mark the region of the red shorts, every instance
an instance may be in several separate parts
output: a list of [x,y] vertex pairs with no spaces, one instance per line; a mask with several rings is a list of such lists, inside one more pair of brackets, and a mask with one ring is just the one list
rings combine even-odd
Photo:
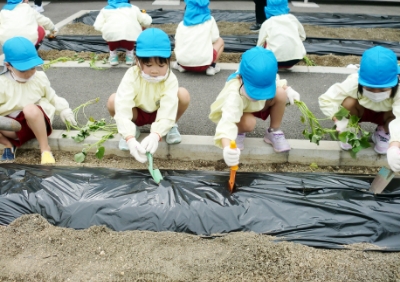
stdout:
[[263,120],[265,120],[269,117],[270,113],[270,108],[266,108],[268,109],[264,109],[258,112],[251,113],[254,115],[254,116]]
[[363,115],[359,121],[360,122],[370,122],[378,125],[382,125],[385,123],[384,120],[384,112],[376,112],[369,109],[365,108]]
[[133,50],[136,42],[134,41],[120,40],[122,41],[108,42],[107,43],[109,47],[110,51],[113,51],[119,48],[125,49],[129,51]]
[[[202,72],[206,71],[211,64],[203,66],[189,67],[181,65],[185,70],[192,72]],[[216,60],[217,56],[217,51],[213,49],[213,56],[212,63]]]
[[39,44],[44,38],[46,33],[44,28],[42,26],[38,26],[38,39],[35,45],[35,46]]
[[145,112],[139,108],[136,108],[138,113],[137,118],[134,122],[137,126],[141,126],[149,124],[151,124],[156,120],[157,112],[157,111],[150,113]]
[[[29,126],[28,125],[25,118],[23,111],[21,111],[18,115],[18,116],[14,118],[12,117],[8,117],[18,121],[21,125],[21,130],[17,132],[16,132],[18,139],[18,140],[8,138],[9,141],[14,145],[18,147],[22,146],[23,144],[32,139],[36,138],[36,137]],[[47,132],[47,136],[49,136],[52,132],[52,127],[50,121],[50,120],[46,114],[40,106],[37,106],[43,113],[45,120]]]

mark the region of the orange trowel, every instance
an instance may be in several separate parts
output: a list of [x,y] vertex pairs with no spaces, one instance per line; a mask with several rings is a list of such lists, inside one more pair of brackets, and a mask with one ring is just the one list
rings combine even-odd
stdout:
[[370,186],[369,191],[375,194],[378,194],[382,192],[390,182],[393,178],[395,174],[392,170],[385,167],[382,167],[379,171],[377,175],[374,179]]
[[[230,193],[233,193],[233,189],[234,189],[236,173],[238,169],[238,165],[234,166],[232,166],[230,172],[229,185],[229,189]],[[233,140],[231,140],[230,144],[230,148],[232,149],[236,149],[236,142]]]

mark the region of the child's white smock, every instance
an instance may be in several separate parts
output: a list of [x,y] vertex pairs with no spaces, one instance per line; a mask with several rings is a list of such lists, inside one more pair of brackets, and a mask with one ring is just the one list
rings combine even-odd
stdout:
[[184,25],[183,21],[180,22],[177,28],[175,36],[175,46],[174,50],[177,61],[182,65],[190,67],[211,65],[213,58],[213,43],[220,37],[219,30],[214,18],[211,15],[211,19],[202,23],[197,25],[187,26]]
[[392,97],[380,102],[374,102],[363,95],[358,94],[358,73],[355,73],[348,76],[346,80],[340,83],[336,83],[329,88],[326,93],[319,96],[319,105],[321,110],[327,117],[332,118],[338,112],[341,105],[345,98],[350,97],[358,100],[359,104],[365,108],[369,109],[376,112],[385,112],[392,111],[396,118],[389,123],[390,138],[389,142],[395,141],[400,142],[400,88],[392,100]]
[[34,44],[36,44],[38,39],[38,25],[42,26],[46,30],[52,31],[55,27],[52,21],[48,18],[39,13],[28,4],[26,3],[21,3],[16,6],[13,10],[8,10],[2,9],[0,12],[0,44],[3,45],[5,41],[13,37],[24,37],[31,41]]
[[43,71],[36,71],[34,77],[26,83],[20,83],[15,81],[11,76],[10,72],[0,75],[0,115],[5,116],[22,110],[26,105],[35,104],[41,106],[43,110],[52,122],[55,114],[58,114],[62,111],[69,108],[69,104],[66,99],[63,98],[56,95],[55,91],[51,87],[49,79]]
[[[227,82],[222,90],[217,97],[215,102],[211,106],[211,112],[209,115],[210,120],[217,124],[214,139],[214,144],[222,149],[222,138],[226,138],[230,140],[235,140],[238,133],[238,128],[236,124],[239,123],[243,113],[252,113],[260,111],[265,107],[266,100],[252,101],[240,94],[239,90],[241,83],[238,78],[233,78]],[[282,87],[287,85],[287,81],[285,79],[276,81],[277,87]]]
[[157,112],[156,120],[151,125],[151,133],[157,133],[160,137],[165,136],[175,123],[178,106],[178,81],[175,75],[171,72],[165,81],[157,83],[151,83],[144,80],[141,76],[141,71],[139,67],[135,66],[128,69],[123,78],[118,88],[115,99],[115,114],[114,118],[116,121],[118,132],[125,138],[128,136],[135,136],[136,131],[136,127],[132,120],[133,117],[132,108],[136,107],[148,113]]
[[142,27],[149,27],[152,22],[152,18],[146,13],[142,13],[137,6],[132,5],[132,7],[127,7],[115,9],[101,9],[96,19],[94,24],[94,28],[102,33],[103,39],[108,42],[112,42],[124,40],[131,41],[136,41],[138,36],[142,31]]
[[306,39],[305,31],[301,23],[297,19],[296,17],[290,14],[285,14],[271,17],[264,22],[260,28],[257,46],[261,46],[264,47],[264,43],[267,43],[266,49],[272,50],[278,62],[283,62],[302,59],[306,54],[305,48],[302,42]]

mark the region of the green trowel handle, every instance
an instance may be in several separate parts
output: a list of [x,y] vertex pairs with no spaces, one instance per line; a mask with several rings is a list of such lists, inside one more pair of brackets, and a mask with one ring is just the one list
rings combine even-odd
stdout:
[[157,184],[161,182],[161,180],[163,180],[161,173],[159,169],[154,169],[153,166],[153,155],[148,152],[146,153],[148,160],[148,169],[153,179]]

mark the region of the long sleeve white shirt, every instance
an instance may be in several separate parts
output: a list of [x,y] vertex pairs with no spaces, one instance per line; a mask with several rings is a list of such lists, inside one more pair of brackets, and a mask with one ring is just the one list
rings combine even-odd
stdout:
[[67,100],[61,97],[57,96],[53,88],[51,87],[50,82],[46,75],[43,71],[36,71],[34,77],[26,83],[21,83],[17,82],[11,77],[10,72],[0,75],[0,115],[5,116],[22,110],[26,106],[30,104],[40,105],[52,123],[55,114],[58,114],[65,109],[70,108]]
[[121,8],[115,9],[102,9],[99,13],[96,19],[94,24],[94,28],[102,33],[103,39],[108,42],[113,42],[123,40],[132,41],[136,41],[138,36],[142,31],[142,27],[149,27],[152,22],[151,16],[146,13],[142,13],[137,6],[132,5],[132,7]]
[[220,37],[219,30],[214,18],[211,15],[211,19],[201,24],[190,26],[184,26],[183,21],[178,24],[175,36],[175,46],[174,51],[177,60],[181,65],[190,67],[210,65],[212,63],[213,55],[213,43]]
[[380,102],[374,102],[367,98],[366,96],[358,94],[358,73],[355,73],[348,76],[346,80],[340,83],[336,83],[330,87],[327,91],[319,97],[319,105],[321,110],[327,117],[332,118],[338,111],[344,99],[350,97],[358,100],[359,104],[365,108],[369,109],[376,112],[385,112],[392,111],[395,116],[395,119],[389,123],[390,138],[389,142],[395,141],[400,142],[400,88],[392,100],[392,97]]
[[161,137],[165,136],[175,123],[178,106],[178,81],[175,75],[171,72],[165,81],[157,83],[149,83],[142,78],[140,69],[136,66],[128,69],[123,78],[118,88],[115,99],[115,114],[114,118],[116,121],[118,132],[125,138],[128,136],[135,136],[136,127],[132,120],[133,116],[132,109],[136,107],[148,113],[157,112],[156,120],[151,124],[151,132],[158,133]]
[[35,10],[30,7],[28,3],[21,3],[16,6],[13,10],[4,10],[4,9],[0,11],[0,44],[4,46],[4,42],[8,39],[19,36],[24,37],[31,41],[34,44],[36,44],[38,39],[38,26],[42,26],[46,30],[52,31],[55,27],[52,21]]
[[302,42],[306,39],[305,31],[301,23],[297,19],[296,17],[290,14],[284,14],[286,15],[274,16],[266,20],[262,25],[260,29],[257,45],[264,47],[264,43],[267,43],[266,49],[272,50],[278,62],[286,62],[286,61],[302,59],[306,54],[305,48]]
[[[238,128],[236,124],[240,121],[243,113],[252,113],[260,111],[265,107],[266,100],[252,101],[240,94],[239,89],[241,84],[238,78],[235,78],[228,81],[217,97],[215,102],[210,107],[211,111],[209,115],[210,120],[217,124],[214,139],[214,144],[222,149],[222,138],[226,138],[231,140],[235,140],[238,133]],[[277,80],[277,87],[282,87],[287,85],[287,81],[284,79],[280,80]]]

